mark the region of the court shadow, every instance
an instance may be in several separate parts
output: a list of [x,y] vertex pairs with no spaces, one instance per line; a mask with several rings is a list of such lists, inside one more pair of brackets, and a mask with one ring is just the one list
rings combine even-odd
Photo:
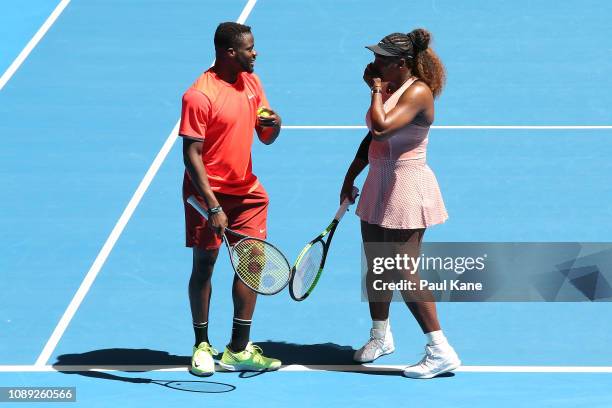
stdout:
[[351,346],[343,346],[333,343],[311,344],[299,344],[267,340],[267,341],[255,343],[264,350],[264,354],[281,360],[284,365],[301,365],[305,366],[316,365],[357,365],[352,358],[355,351]]
[[354,361],[353,358],[355,351],[351,346],[344,346],[333,343],[309,344],[300,344],[272,341],[264,341],[255,343],[263,349],[266,355],[280,359],[284,365],[301,365],[313,370],[328,371],[332,371],[361,374],[376,375],[401,376],[402,372],[396,369],[377,366],[373,367],[364,366]]
[[[177,382],[185,385],[188,381],[157,380],[150,378],[139,378],[117,375],[116,371],[143,372],[153,371],[162,368],[187,368],[190,364],[190,356],[180,356],[157,350],[143,349],[111,348],[107,349],[95,350],[83,353],[59,355],[54,365],[55,369],[66,374],[75,374],[102,379],[122,381],[134,383],[153,383],[176,389],[172,384]],[[351,346],[345,346],[333,343],[309,344],[300,344],[268,340],[255,343],[264,350],[265,355],[280,359],[284,366],[293,365],[300,365],[312,370],[344,372],[371,375],[402,376],[402,371],[395,367],[386,367],[382,365],[367,366],[354,362],[352,358],[355,351]],[[209,383],[211,391],[200,391],[186,390],[193,392],[230,392],[231,385],[205,381],[200,384],[204,390]],[[268,373],[241,373],[239,378],[248,378]],[[113,370],[113,374],[105,371],[91,371],[96,367],[105,367]],[[437,378],[451,377],[455,374],[449,373]],[[198,381],[193,381],[191,385],[197,385]]]
[[[256,342],[256,344],[264,350],[266,355],[280,359],[284,365],[301,365],[314,370],[331,371],[370,375],[397,376],[403,376],[402,369],[381,365],[363,365],[354,361],[353,356],[356,350],[349,346],[344,346],[333,343],[311,344],[311,345],[272,341]],[[455,373],[447,373],[434,377],[434,379],[454,377]],[[257,375],[261,373],[243,373],[242,378],[247,378]]]
[[[165,366],[165,368],[180,367],[186,367],[190,365],[190,356],[180,356],[170,354],[164,351],[145,349],[111,348],[90,351],[84,353],[59,355],[53,366],[142,366],[143,371],[155,370],[155,366]],[[351,346],[343,346],[333,343],[311,344],[299,344],[267,340],[269,341],[254,342],[265,351],[265,355],[280,359],[284,365],[358,365],[351,359],[355,351]],[[220,353],[217,358],[221,357]]]
[[[172,355],[166,352],[147,349],[123,349],[115,348],[98,350],[77,354],[67,354],[58,356],[57,361],[52,365],[56,370],[64,374],[77,375],[92,378],[115,381],[119,381],[136,384],[152,384],[179,391],[202,393],[222,393],[231,392],[237,388],[233,385],[214,381],[198,380],[163,379],[143,377],[135,377],[124,375],[118,375],[116,371],[127,371],[129,366],[129,372],[141,372],[152,371],[158,368],[184,368],[190,364],[190,357]],[[96,367],[112,369],[113,373],[105,371],[93,371]]]
[[185,367],[190,364],[190,356],[181,356],[173,355],[163,351],[147,349],[110,348],[106,349],[95,350],[83,353],[73,354],[65,354],[59,356],[53,366],[152,366],[151,369],[155,366]]

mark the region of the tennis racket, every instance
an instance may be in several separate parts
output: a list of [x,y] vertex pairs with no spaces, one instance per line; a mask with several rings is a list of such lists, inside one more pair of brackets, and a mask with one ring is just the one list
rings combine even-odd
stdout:
[[[232,267],[239,278],[243,283],[256,292],[265,295],[272,295],[278,293],[288,285],[291,273],[291,267],[283,253],[273,245],[264,240],[244,235],[227,228],[222,238],[228,250]],[[206,219],[208,219],[208,213],[194,196],[190,196],[186,201]],[[227,232],[241,239],[235,245],[230,245],[226,236]]]
[[[328,251],[336,228],[352,202],[348,198],[343,201],[334,218],[325,230],[318,236],[307,244],[300,253],[292,269],[289,289],[291,298],[299,302],[306,299],[315,288],[323,271]],[[353,201],[357,196],[359,191],[356,187],[352,189]],[[327,235],[327,241],[323,240]]]

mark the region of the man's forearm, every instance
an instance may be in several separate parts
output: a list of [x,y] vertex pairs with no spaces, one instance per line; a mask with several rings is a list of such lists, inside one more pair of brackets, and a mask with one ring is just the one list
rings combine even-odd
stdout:
[[201,159],[202,151],[202,143],[188,140],[184,140],[183,147],[183,160],[187,171],[197,192],[204,200],[208,208],[217,207],[219,204],[210,186],[205,166]]
[[192,163],[186,163],[186,168],[189,174],[193,184],[199,195],[203,197],[206,204],[208,208],[211,208],[219,206],[219,202],[217,200],[215,195],[210,186],[205,168],[203,165],[199,166],[197,164],[193,165]]

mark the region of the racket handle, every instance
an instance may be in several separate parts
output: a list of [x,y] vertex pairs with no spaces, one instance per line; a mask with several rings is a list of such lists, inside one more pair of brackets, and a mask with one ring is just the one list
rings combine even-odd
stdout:
[[[204,209],[200,203],[195,197],[195,196],[192,195],[188,197],[187,202],[195,209],[208,221],[208,214],[207,210]],[[225,227],[225,231],[230,233],[240,238],[247,238],[247,236],[238,232],[234,231],[229,228]]]
[[353,204],[354,201],[359,194],[359,190],[357,187],[353,187],[352,194],[353,203],[352,201],[347,198],[343,201],[334,218],[336,220],[339,222],[347,211],[349,206]]
[[200,203],[195,197],[195,196],[192,195],[188,197],[187,202],[195,209],[207,220],[208,220],[208,212],[204,209]]

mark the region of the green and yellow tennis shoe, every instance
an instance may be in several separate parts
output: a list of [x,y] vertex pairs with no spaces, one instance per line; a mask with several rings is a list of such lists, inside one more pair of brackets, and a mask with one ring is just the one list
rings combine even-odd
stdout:
[[208,342],[202,342],[197,347],[193,346],[193,352],[191,362],[190,372],[197,376],[210,376],[214,374],[215,368],[213,357],[218,354],[218,351],[213,348]]
[[281,361],[277,359],[266,357],[262,354],[262,350],[260,347],[249,342],[244,350],[240,352],[233,352],[226,347],[226,348],[219,363],[224,369],[231,371],[271,371],[279,369],[281,365]]

